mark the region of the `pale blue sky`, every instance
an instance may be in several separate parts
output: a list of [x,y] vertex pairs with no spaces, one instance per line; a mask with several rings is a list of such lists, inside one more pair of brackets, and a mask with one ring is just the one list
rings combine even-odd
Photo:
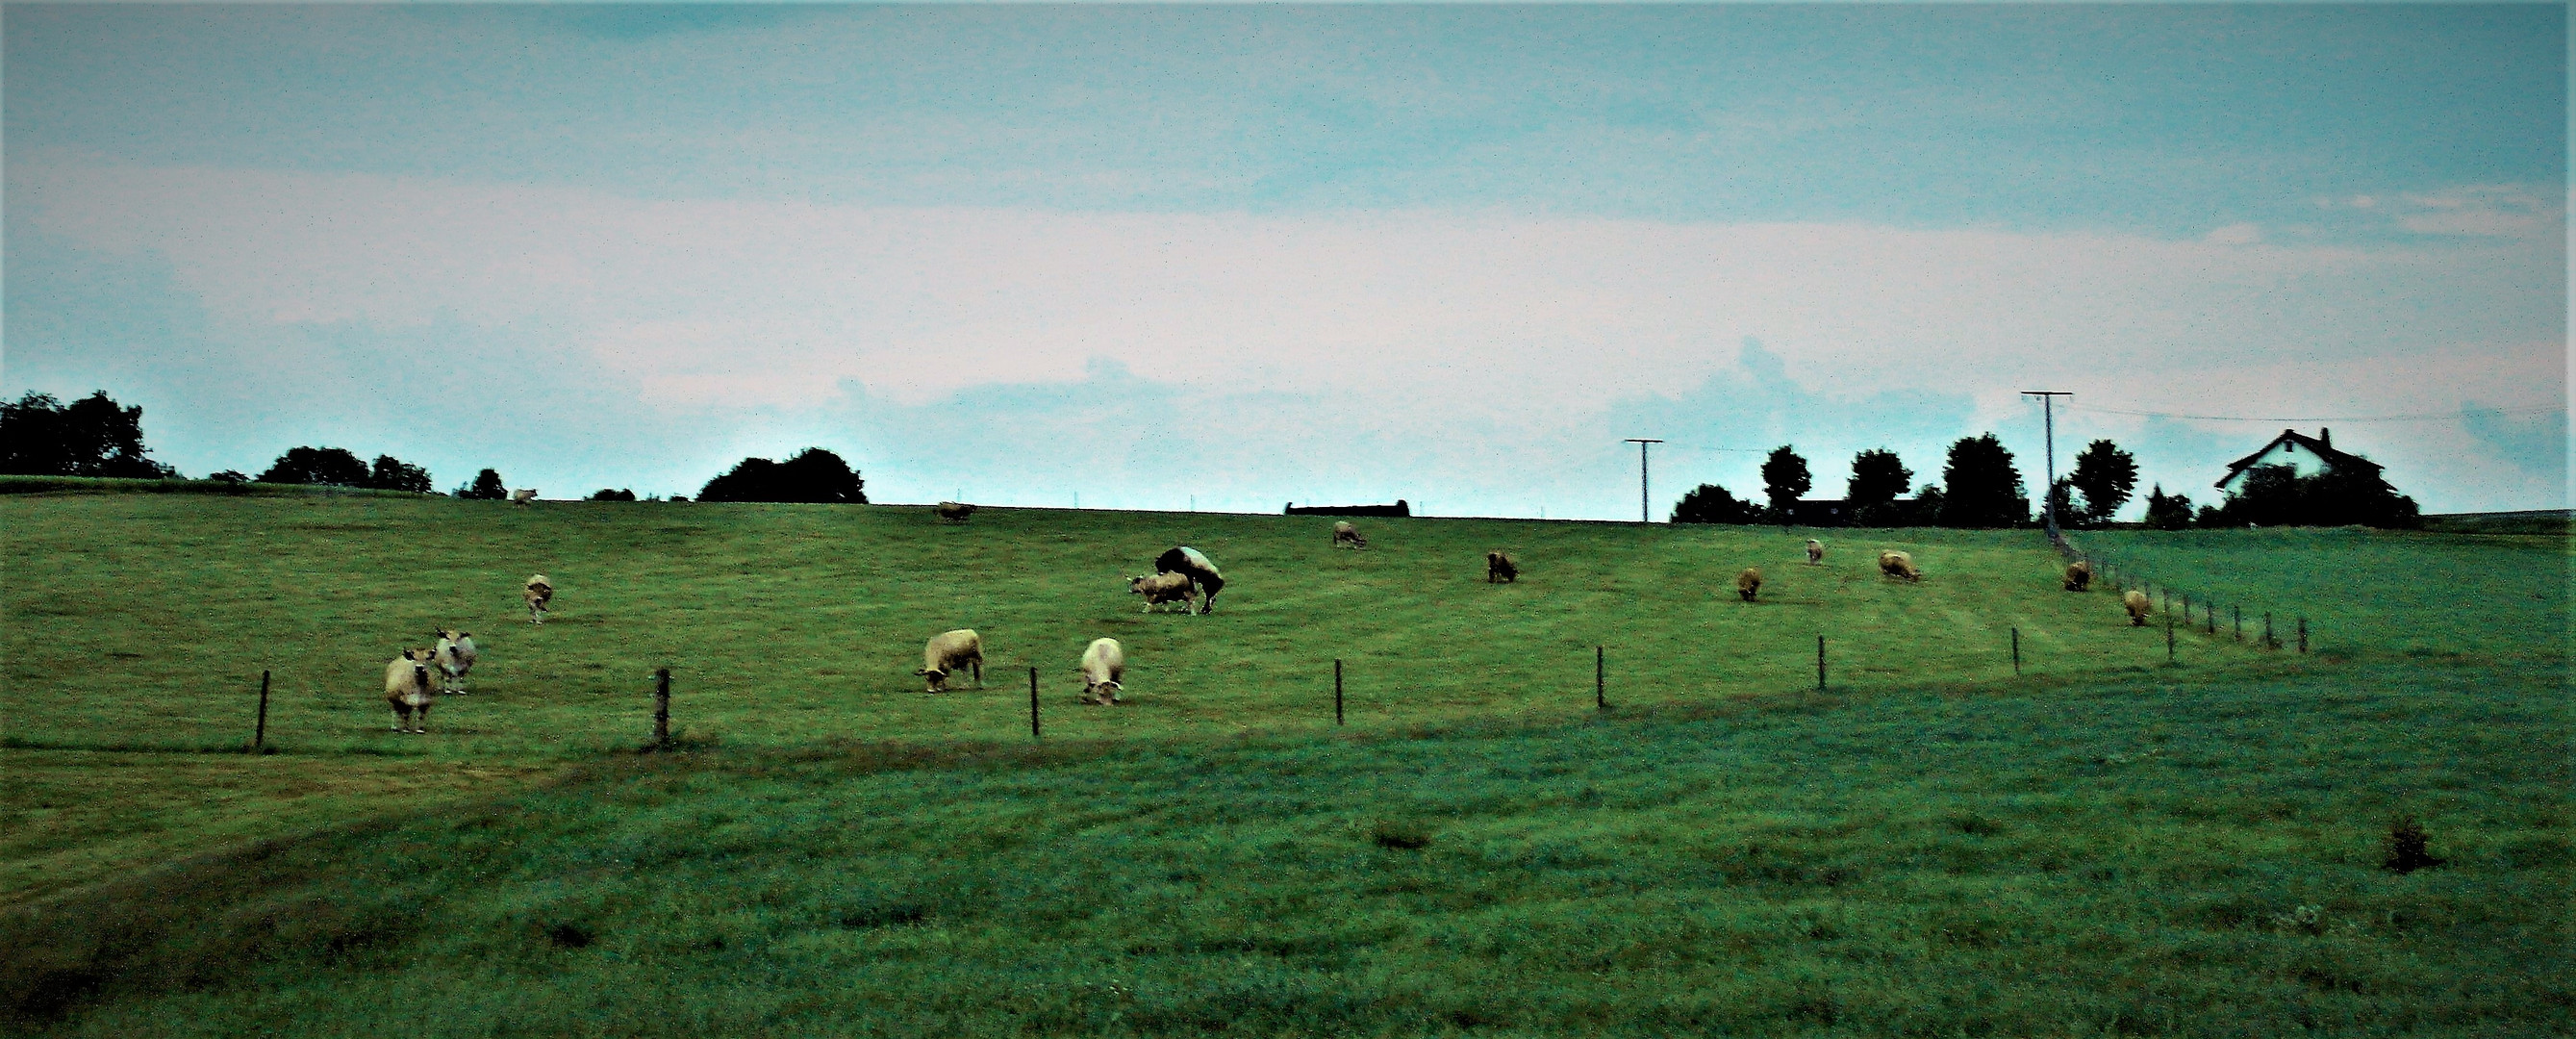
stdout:
[[[107,390],[145,408],[151,442],[183,470],[256,469],[289,445],[330,444],[424,462],[448,486],[487,464],[554,497],[606,486],[687,493],[731,459],[821,443],[853,459],[878,497],[1107,506],[1276,509],[1281,501],[1414,499],[1443,514],[1634,516],[1632,436],[1664,436],[1656,508],[1703,479],[1754,492],[1755,449],[1796,441],[1833,494],[1854,449],[1893,446],[1927,480],[1951,437],[2001,431],[2039,484],[2033,380],[2079,392],[2078,407],[2241,416],[2455,416],[2336,429],[2433,509],[2544,507],[2566,502],[2566,15],[2563,5],[1067,7],[7,5],[5,18],[5,392]],[[2076,411],[2061,426],[2061,449],[2104,435],[2139,449],[2148,479],[2196,493],[2280,426]]]

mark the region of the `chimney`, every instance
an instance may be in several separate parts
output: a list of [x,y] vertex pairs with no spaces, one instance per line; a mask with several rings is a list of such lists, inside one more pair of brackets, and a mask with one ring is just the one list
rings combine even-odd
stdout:
[[2330,448],[2332,447],[2331,440],[2330,429],[2321,426],[2319,438],[2320,445]]

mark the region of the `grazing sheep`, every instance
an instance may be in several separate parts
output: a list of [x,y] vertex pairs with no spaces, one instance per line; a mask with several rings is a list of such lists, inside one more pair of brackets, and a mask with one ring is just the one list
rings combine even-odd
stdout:
[[[395,716],[392,731],[399,732],[425,733],[427,715],[434,693],[430,672],[433,650],[423,648],[406,650],[387,664],[385,675],[386,698]],[[416,711],[417,725],[413,722]]]
[[935,508],[936,514],[945,521],[965,523],[978,508],[972,504],[944,501],[937,504]]
[[1086,686],[1081,701],[1088,705],[1122,705],[1119,694],[1122,688],[1124,661],[1123,649],[1116,640],[1103,637],[1092,641],[1081,658],[1080,669]]
[[1887,576],[1909,581],[1919,581],[1921,575],[1908,553],[1903,551],[1883,550],[1879,557],[1879,565],[1883,573]]
[[1224,586],[1225,581],[1215,566],[1205,555],[1188,546],[1177,546],[1159,555],[1155,564],[1157,573],[1176,573],[1187,575],[1198,588],[1200,596],[1199,613],[1204,615],[1213,612],[1213,601]]
[[1338,548],[1346,545],[1356,550],[1366,548],[1367,544],[1354,525],[1347,521],[1336,521],[1333,526],[1333,546]]
[[1758,568],[1748,567],[1739,574],[1735,582],[1737,591],[1742,600],[1749,603],[1755,601],[1763,580],[1763,576]]
[[914,673],[927,678],[929,694],[944,692],[946,677],[962,667],[970,668],[976,688],[981,688],[981,667],[983,660],[979,635],[971,629],[955,629],[934,637],[926,643],[924,654],[924,668]]
[[509,499],[513,504],[524,505],[531,504],[536,498],[539,492],[533,488],[511,490]]
[[1505,552],[1499,550],[1489,551],[1487,558],[1489,583],[1508,582],[1516,582],[1519,570],[1513,559]]
[[1129,577],[1131,594],[1140,594],[1146,596],[1146,605],[1143,612],[1152,612],[1155,606],[1173,602],[1182,603],[1185,613],[1194,610],[1195,586],[1187,574],[1168,573]]
[[542,624],[546,618],[554,589],[545,575],[540,573],[532,576],[525,584],[523,593],[530,612],[531,624]]
[[2150,597],[2141,590],[2132,589],[2125,592],[2122,597],[2122,604],[2129,616],[2133,626],[2144,626],[2153,606]]
[[465,693],[463,678],[478,659],[478,651],[468,633],[452,629],[437,629],[438,640],[433,653],[433,660],[442,678],[441,695],[461,695]]
[[2078,560],[2069,564],[2065,570],[2064,589],[2069,592],[2084,592],[2088,590],[2092,575],[2092,569],[2087,561]]
[[1819,565],[1824,557],[1824,547],[1820,540],[1810,538],[1806,543],[1807,563],[1811,565]]

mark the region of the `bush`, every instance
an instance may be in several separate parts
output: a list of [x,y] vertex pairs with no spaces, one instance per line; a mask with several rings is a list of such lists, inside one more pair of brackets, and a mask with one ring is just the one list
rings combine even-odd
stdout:
[[780,463],[766,458],[746,458],[729,471],[707,482],[697,499],[706,502],[741,502],[866,503],[861,475],[836,454],[822,448],[808,448]]
[[504,500],[507,496],[507,488],[495,469],[483,468],[469,485],[459,487],[454,493],[457,498],[468,500]]
[[290,449],[276,459],[272,466],[257,477],[257,482],[268,483],[365,487],[372,475],[367,465],[346,449],[300,446]]
[[2165,495],[2158,484],[2153,487],[2147,499],[2147,506],[2144,522],[2150,528],[2164,530],[2180,530],[2189,528],[2193,522],[2192,502],[2189,497],[2180,495]]
[[1752,524],[1760,521],[1763,512],[1759,505],[1737,499],[1723,486],[1712,484],[1703,484],[1684,495],[1672,510],[1670,523],[1726,524]]
[[435,492],[433,482],[425,469],[405,463],[389,455],[379,455],[372,467],[365,487],[427,494]]
[[30,391],[15,402],[0,402],[0,474],[168,479],[179,476],[172,467],[148,459],[140,429],[141,406],[122,407],[101,390],[65,406],[49,395]]
[[636,494],[629,489],[607,489],[603,488],[592,493],[586,500],[596,502],[632,502],[637,500]]

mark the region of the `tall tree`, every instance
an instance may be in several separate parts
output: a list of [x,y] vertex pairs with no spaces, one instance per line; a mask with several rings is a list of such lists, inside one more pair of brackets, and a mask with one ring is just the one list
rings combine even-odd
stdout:
[[1765,492],[1775,519],[1784,523],[1788,521],[1792,506],[1810,490],[1812,481],[1806,460],[1795,452],[1792,445],[1783,445],[1771,452],[1759,471],[1765,483]]
[[432,493],[434,485],[426,469],[403,462],[389,455],[379,455],[371,469],[366,486],[377,489],[404,491],[419,493]]
[[2093,440],[2076,458],[2074,470],[2067,480],[2076,489],[2082,492],[2084,500],[2080,518],[2091,525],[2108,522],[2133,494],[2138,472],[2135,457],[2108,439]]
[[1852,507],[1881,506],[1891,503],[1906,492],[1914,475],[1893,451],[1882,449],[1871,449],[1858,452],[1852,460],[1846,499]]
[[140,428],[141,406],[120,406],[102,390],[65,406],[49,395],[30,391],[15,402],[0,402],[0,473],[102,477],[169,478],[178,475],[170,466],[149,459]]
[[1951,446],[1943,474],[1943,490],[1940,525],[1952,527],[2004,527],[2028,522],[2029,510],[2026,487],[2013,462],[2013,457],[1993,433],[1960,439]]
[[1672,511],[1671,523],[1746,524],[1759,522],[1761,508],[1754,503],[1740,500],[1724,487],[1713,484],[1702,484],[1681,498]]
[[469,485],[460,487],[454,493],[457,498],[469,500],[501,500],[507,497],[507,489],[497,471],[491,468],[483,468]]
[[2192,503],[2189,497],[2181,495],[2164,495],[2159,484],[2154,485],[2146,500],[2146,510],[2144,521],[2151,528],[2163,530],[2176,530],[2187,529],[2192,523]]
[[372,474],[367,464],[345,449],[333,447],[322,448],[299,446],[290,449],[275,460],[271,467],[256,478],[257,482],[358,487],[368,486]]

